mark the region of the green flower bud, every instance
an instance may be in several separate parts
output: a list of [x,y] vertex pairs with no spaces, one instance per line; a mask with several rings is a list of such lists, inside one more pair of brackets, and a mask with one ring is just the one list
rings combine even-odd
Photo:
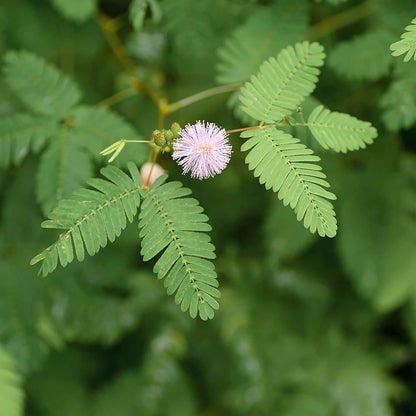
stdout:
[[174,138],[174,135],[172,131],[170,130],[166,130],[168,131],[164,131],[164,135],[167,145],[171,145]]
[[175,123],[172,123],[170,130],[172,132],[174,140],[175,139],[179,137],[179,131],[181,130],[181,126],[177,122],[173,122]]
[[154,142],[157,146],[162,147],[166,145],[166,142],[164,133],[158,130],[154,130],[152,135],[153,137]]

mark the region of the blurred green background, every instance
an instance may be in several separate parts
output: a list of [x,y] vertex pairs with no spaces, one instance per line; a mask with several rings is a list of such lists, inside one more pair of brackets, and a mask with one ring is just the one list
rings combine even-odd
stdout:
[[[306,116],[316,100],[336,111],[347,112],[376,126],[380,136],[366,149],[344,155],[321,151],[308,136],[306,144],[318,152],[334,192],[339,231],[334,239],[323,239],[310,234],[273,192],[267,192],[246,168],[238,135],[230,136],[234,151],[230,165],[222,174],[202,182],[183,175],[167,154],[158,161],[171,175],[190,187],[210,218],[221,292],[220,308],[211,322],[194,321],[177,307],[152,272],[152,264],[141,261],[137,222],[130,224],[118,240],[81,264],[76,262],[44,279],[37,277],[37,267],[28,266],[31,258],[53,241],[57,234],[39,227],[55,200],[43,197],[40,190],[45,144],[34,151],[23,149],[13,164],[5,158],[8,121],[18,112],[30,112],[9,87],[3,75],[0,84],[0,336],[0,416],[74,416],[187,415],[375,416],[416,414],[416,255],[416,63],[392,57],[389,48],[416,15],[414,0],[329,1],[285,0],[163,0],[150,2],[141,28],[129,21],[129,0],[0,0],[0,56],[11,50],[29,50],[55,65],[78,84],[91,114],[91,134],[99,151],[128,131],[148,139],[159,123],[156,105],[140,90],[106,108],[106,98],[132,87],[131,76],[112,50],[99,23],[100,18],[115,25],[116,37],[133,63],[139,78],[170,103],[217,85],[244,82],[264,60],[287,45],[308,38],[322,43],[328,56],[315,95],[303,107]],[[247,126],[233,94],[220,94],[183,108],[167,117],[165,127],[175,120],[183,125],[202,118],[230,129]],[[71,167],[87,175],[63,190],[66,197],[91,174],[96,176],[106,161],[97,154],[72,160]],[[25,399],[24,410],[6,410],[6,398],[19,402],[20,395],[9,384],[23,385]],[[58,162],[49,172],[58,177],[63,168]],[[125,148],[125,158],[135,158],[134,147]],[[225,58],[234,50],[232,63]]]

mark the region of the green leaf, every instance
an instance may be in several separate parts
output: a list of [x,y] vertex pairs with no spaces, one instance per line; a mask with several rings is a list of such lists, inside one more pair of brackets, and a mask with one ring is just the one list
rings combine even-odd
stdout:
[[[283,206],[277,198],[274,198],[267,211],[263,228],[263,232],[268,251],[269,257],[275,263],[288,258],[290,259],[301,253],[309,247],[316,240],[315,236],[308,232],[297,220],[290,208]],[[304,287],[304,281],[300,286]]]
[[0,346],[0,413],[9,416],[23,416],[24,412],[24,401],[23,380],[20,374],[18,372],[14,361]]
[[[116,113],[110,110],[103,108],[96,108],[85,106],[81,106],[74,109],[72,115],[73,123],[71,127],[74,138],[80,145],[86,148],[96,157],[98,161],[103,162],[103,157],[98,153],[116,141],[121,139],[136,140],[143,140],[143,137],[139,135],[133,126]],[[128,162],[133,160],[136,164],[140,165],[146,161],[149,151],[149,145],[136,143],[129,145],[133,151],[123,151],[117,158],[115,163],[126,167]]]
[[215,309],[219,306],[216,298],[220,298],[217,276],[211,259],[215,258],[214,247],[210,242],[210,238],[205,232],[212,229],[207,223],[208,219],[196,199],[185,197],[192,193],[188,188],[184,188],[180,182],[161,183],[166,179],[165,175],[158,179],[146,193],[139,218],[140,235],[142,239],[142,247],[141,254],[146,262],[162,252],[154,267],[159,279],[163,279],[169,295],[176,292],[175,302],[181,306],[182,312],[189,310],[191,317],[195,318],[197,314],[204,320],[213,318]]
[[388,74],[392,63],[392,58],[386,52],[392,40],[392,36],[390,32],[382,30],[370,32],[355,37],[351,40],[337,43],[331,52],[328,57],[328,65],[336,72],[342,76],[352,80],[376,80]]
[[407,165],[401,165],[395,172],[374,168],[361,172],[346,171],[343,176],[345,177],[343,198],[340,198],[340,223],[344,225],[340,229],[338,241],[342,260],[358,292],[379,310],[385,312],[401,305],[415,293],[415,283],[416,257],[408,254],[416,251],[416,220],[413,209],[416,205],[416,181],[415,158],[407,160]]
[[87,182],[94,190],[82,188],[74,192],[71,198],[61,200],[58,205],[49,215],[49,220],[42,222],[43,227],[65,230],[59,237],[57,241],[31,260],[31,265],[42,262],[40,272],[44,277],[57,267],[58,259],[63,267],[73,261],[75,257],[82,262],[85,256],[85,251],[91,256],[97,253],[101,247],[105,247],[109,239],[112,243],[118,237],[127,224],[126,218],[131,223],[137,211],[140,201],[139,189],[141,185],[138,181],[140,176],[136,166],[133,163],[129,166],[132,178],[114,166],[107,166],[100,171],[108,180],[92,179]]
[[136,31],[140,31],[142,28],[144,20],[146,15],[146,11],[149,6],[152,12],[153,22],[158,23],[162,16],[162,12],[160,6],[156,0],[132,0],[129,9],[129,19],[133,26]]
[[336,112],[332,112],[321,105],[315,108],[310,115],[308,119],[307,125],[318,142],[325,149],[332,149],[338,152],[346,153],[348,151],[361,149],[372,143],[377,136],[377,131],[369,122],[365,122],[347,114]]
[[251,77],[249,82],[241,89],[240,99],[243,105],[242,109],[249,115],[257,120],[271,123],[282,120],[286,116],[290,115],[314,89],[320,72],[319,67],[323,65],[324,56],[323,47],[317,43],[302,42],[284,49],[278,54],[277,58],[271,58],[262,64],[257,75]]
[[412,0],[401,0],[400,5],[394,1],[390,0],[378,0],[371,3],[370,6],[375,13],[375,17],[377,20],[377,25],[382,25],[398,32],[408,23],[411,16],[416,16],[416,3]]
[[135,30],[138,31],[142,28],[143,23],[148,5],[148,0],[132,0],[129,9],[129,18]]
[[[308,13],[308,5],[306,1],[281,1],[269,7],[259,7],[247,20],[244,24],[237,28],[218,51],[220,60],[217,66],[217,81],[222,84],[244,82],[248,80],[251,74],[255,73],[262,62],[271,56],[275,56],[283,48],[302,40],[307,29]],[[276,16],[280,22],[276,25]]]
[[78,22],[82,22],[86,20],[92,16],[97,6],[98,0],[50,0],[53,5],[59,13],[60,13],[65,17],[71,20]]
[[[393,80],[381,97],[380,104],[382,111],[381,118],[388,130],[393,131],[397,131],[403,128],[407,129],[413,126],[416,122],[416,79],[412,70],[412,66],[406,65],[407,71],[399,66],[396,70]],[[401,61],[399,65],[406,66]]]
[[46,140],[56,132],[57,125],[54,119],[39,116],[35,117],[25,113],[19,113],[0,119],[0,168],[7,168],[11,165],[19,165],[31,148],[37,151],[43,145]]
[[93,172],[92,164],[89,155],[74,141],[70,130],[62,130],[58,136],[50,144],[47,150],[42,154],[39,165],[37,176],[37,200],[41,205],[43,213],[46,215],[56,206],[59,201],[70,197],[73,191],[83,185],[87,179],[91,177]]
[[8,51],[4,58],[5,64],[3,70],[6,82],[24,103],[34,111],[41,114],[67,116],[69,109],[79,102],[81,98],[81,94],[77,85],[54,66],[48,63],[42,58],[31,52],[25,51]]
[[401,35],[401,40],[394,43],[389,47],[392,52],[392,56],[398,56],[406,54],[404,58],[404,62],[409,62],[412,58],[416,61],[416,18],[414,18],[410,25],[406,26],[406,32]]
[[326,199],[336,199],[335,195],[324,188],[329,188],[329,183],[325,180],[326,176],[321,171],[321,167],[315,163],[321,159],[298,140],[290,135],[271,126],[263,128],[245,131],[240,136],[244,138],[250,138],[241,147],[242,152],[250,150],[245,160],[250,170],[254,170],[254,176],[259,178],[260,183],[265,185],[266,189],[272,188],[274,192],[278,192],[278,198],[283,201],[283,205],[289,205],[296,211],[298,221],[304,220],[304,226],[313,233],[317,231],[320,236],[335,237],[337,226],[333,205]]

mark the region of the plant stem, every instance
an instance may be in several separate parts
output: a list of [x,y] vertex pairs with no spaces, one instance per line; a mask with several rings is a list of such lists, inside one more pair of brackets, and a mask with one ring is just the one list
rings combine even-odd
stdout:
[[227,135],[228,134],[245,131],[249,130],[260,129],[264,129],[275,126],[287,127],[288,125],[285,123],[280,123],[282,122],[265,125],[264,126],[264,122],[261,122],[259,125],[250,127],[247,127],[236,129],[226,131]]
[[145,186],[149,186],[149,182],[151,177],[152,172],[156,163],[159,152],[160,151],[156,150],[153,149],[152,159],[151,164],[152,162],[151,170],[150,168],[149,174],[147,178]]
[[108,107],[113,105],[129,97],[137,94],[137,89],[133,88],[134,87],[130,87],[118,92],[111,96],[105,99],[104,99],[96,104],[96,107]]
[[116,28],[113,20],[101,12],[96,10],[95,14],[96,20],[113,52],[120,62],[130,74],[134,82],[134,87],[136,90],[145,92],[156,105],[159,109],[159,98],[152,88],[139,79],[134,63],[128,55],[116,31]]
[[211,88],[190,96],[170,104],[165,107],[166,114],[168,114],[178,110],[179,109],[214,95],[225,93],[229,92],[234,91],[241,87],[243,85],[240,83],[236,83],[234,84],[230,84],[222,86]]
[[152,141],[150,140],[122,140],[126,143],[152,143]]
[[308,40],[313,41],[324,37],[333,32],[370,16],[374,11],[371,1],[367,0],[361,4],[329,17],[316,24],[310,28],[306,36]]
[[236,129],[226,131],[227,135],[228,134],[250,130],[262,128],[262,126],[258,125],[259,126],[249,127],[248,127]]

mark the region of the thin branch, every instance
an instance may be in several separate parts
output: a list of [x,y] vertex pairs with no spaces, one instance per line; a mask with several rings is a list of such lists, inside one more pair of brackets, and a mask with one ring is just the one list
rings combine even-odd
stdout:
[[350,25],[371,15],[374,11],[371,1],[368,0],[356,6],[346,10],[340,13],[329,17],[316,24],[310,28],[307,34],[307,39],[312,41],[320,39],[337,30]]
[[128,88],[118,92],[111,96],[105,99],[104,99],[96,104],[96,107],[108,107],[113,105],[129,97],[136,95],[138,91],[134,87],[130,87]]
[[235,84],[230,84],[222,86],[211,88],[180,100],[170,104],[165,107],[166,114],[168,114],[178,110],[179,109],[199,101],[212,96],[233,91],[239,89],[242,85],[240,82]]
[[159,109],[159,98],[152,88],[139,79],[134,63],[128,55],[118,35],[117,34],[116,27],[112,19],[108,17],[100,11],[96,11],[95,16],[96,20],[113,52],[120,62],[130,74],[133,79],[135,88],[146,93],[156,105]]

